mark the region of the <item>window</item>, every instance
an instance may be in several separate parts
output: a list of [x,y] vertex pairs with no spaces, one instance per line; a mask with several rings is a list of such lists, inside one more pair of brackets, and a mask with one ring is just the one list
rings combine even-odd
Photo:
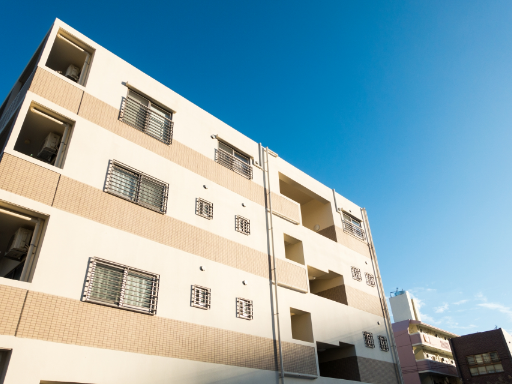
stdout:
[[241,216],[237,215],[235,218],[236,224],[236,231],[237,231],[246,235],[250,235],[250,220]]
[[251,300],[240,298],[236,298],[237,304],[237,317],[248,320],[252,320],[253,318],[253,301]]
[[364,230],[363,230],[361,221],[357,219],[345,212],[343,214],[343,226],[344,232],[348,233],[362,240],[365,240],[365,235]]
[[380,348],[383,352],[384,351],[388,352],[389,350],[388,342],[386,337],[384,336],[378,336]]
[[148,99],[130,89],[129,88],[127,97],[123,99],[120,116],[120,120],[129,125],[162,142],[166,144],[172,144],[172,139],[173,129],[172,112],[169,111],[159,106]]
[[191,306],[207,310],[209,310],[211,306],[211,289],[197,285],[193,285],[192,288]]
[[231,170],[248,179],[252,179],[253,175],[252,167],[250,164],[250,158],[238,151],[224,143],[219,141],[219,146],[216,152],[216,162]]
[[196,214],[202,217],[206,218],[210,220],[213,219],[213,203],[212,203],[200,198],[196,198]]
[[158,290],[159,286],[159,275],[130,267],[99,258],[92,258],[90,262],[84,295],[84,301],[92,302],[105,305],[147,313],[154,315],[156,314]]
[[361,271],[360,269],[355,267],[351,267],[352,275],[353,279],[354,279],[358,281],[362,281]]
[[105,189],[106,192],[117,196],[163,214],[166,212],[166,208],[168,195],[168,184],[163,182],[112,159],[109,167]]
[[503,372],[503,367],[500,361],[499,356],[497,352],[490,352],[488,353],[466,356],[469,366],[470,364],[470,372],[472,376],[484,375],[487,374]]
[[369,332],[363,332],[365,346],[369,348],[375,348],[373,334]]
[[376,283],[375,281],[375,277],[371,274],[369,273],[365,273],[366,280],[366,284],[370,286],[375,287]]

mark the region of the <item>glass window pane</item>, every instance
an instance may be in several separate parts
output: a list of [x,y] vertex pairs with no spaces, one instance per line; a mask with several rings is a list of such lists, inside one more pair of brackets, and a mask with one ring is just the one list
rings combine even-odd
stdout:
[[232,148],[221,142],[219,142],[219,149],[223,150],[228,153],[232,155],[233,155],[234,152]]
[[482,364],[483,362],[483,358],[481,354],[477,355],[475,355],[475,359],[477,363],[478,364]]
[[169,113],[165,111],[158,107],[151,105],[150,109],[151,111],[149,118],[148,124],[145,132],[160,140],[165,141],[170,137],[171,122],[170,121],[171,117]]
[[249,158],[246,157],[246,156],[239,154],[241,153],[235,152],[234,151],[234,156],[238,159],[248,164],[249,164]]
[[139,202],[150,205],[154,207],[160,208],[162,207],[164,191],[164,186],[156,183],[151,180],[147,179],[143,177],[141,183],[139,194]]
[[496,371],[497,372],[503,372],[503,369],[502,364],[494,364],[494,368]]
[[137,93],[131,90],[129,90],[128,96],[133,99],[134,99],[143,105],[147,107],[149,105],[149,101],[145,98]]
[[116,192],[131,199],[131,200],[135,199],[136,193],[138,176],[134,173],[120,167],[114,166],[112,172],[110,188],[115,192]]
[[89,298],[102,301],[113,304],[119,304],[120,295],[123,282],[124,271],[125,270],[108,266],[97,264],[95,268],[92,290]]
[[479,367],[478,366],[478,370],[480,375],[488,373],[486,371],[486,368],[483,366]]
[[490,355],[492,361],[499,361],[499,357],[497,352],[491,352]]
[[473,376],[477,376],[479,373],[478,374],[478,369],[476,368],[470,368],[471,375]]
[[474,365],[476,364],[475,360],[473,356],[467,356],[468,364],[470,365]]
[[140,274],[133,272],[129,272],[126,285],[124,300],[124,304],[137,307],[149,309],[151,304],[151,297],[153,285],[153,280],[151,277]]
[[486,368],[488,373],[494,373],[495,371],[495,369],[493,365],[487,365]]
[[483,359],[485,363],[489,363],[491,361],[489,353],[484,353],[486,354],[482,354]]

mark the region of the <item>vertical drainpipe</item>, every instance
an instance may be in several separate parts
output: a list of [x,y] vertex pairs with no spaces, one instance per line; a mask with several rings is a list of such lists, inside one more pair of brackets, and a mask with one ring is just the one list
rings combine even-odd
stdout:
[[[278,299],[278,287],[277,280],[276,263],[274,243],[273,215],[271,198],[270,177],[269,169],[268,152],[269,150],[267,146],[265,150],[264,161],[264,172],[266,173],[267,179],[268,192],[266,194],[268,197],[268,207],[270,215],[270,229],[271,240],[273,276],[274,284],[275,308],[276,310],[274,315],[276,320],[277,330],[277,334],[279,353],[280,373],[280,377],[283,383],[285,380],[284,375],[284,371],[282,351],[282,346],[280,330],[279,312]],[[261,143],[260,146],[261,149]]]
[[383,287],[375,249],[372,236],[366,209],[362,208],[361,210],[367,233],[368,244],[371,256],[373,270],[376,278],[378,291],[381,298],[381,306],[383,311],[385,324],[390,344],[390,348],[397,378],[400,383],[404,383],[399,358],[397,354],[397,350],[389,314],[386,301],[386,298]]
[[39,238],[39,233],[41,229],[42,220],[38,219],[37,223],[34,229],[29,248],[27,254],[24,266],[20,277],[20,281],[29,281],[30,272],[34,263],[34,256],[37,246],[36,247],[38,236]]

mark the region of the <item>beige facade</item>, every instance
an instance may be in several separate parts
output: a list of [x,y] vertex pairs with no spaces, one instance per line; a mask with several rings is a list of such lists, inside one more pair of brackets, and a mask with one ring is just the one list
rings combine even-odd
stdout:
[[[395,384],[401,378],[366,211],[284,161],[277,154],[264,148],[130,65],[57,19],[0,110],[0,382],[10,383],[238,383],[307,382],[331,383],[348,380],[382,384]],[[101,303],[89,300],[88,289],[102,289],[112,295],[112,282],[90,272],[95,259],[107,260],[125,271],[119,297]],[[142,285],[130,289],[126,282],[131,269],[158,282],[151,294],[152,312],[122,303],[129,290],[142,298]],[[137,193],[110,188],[116,163],[137,183],[128,184]],[[129,92],[135,92],[155,108],[137,106],[135,125],[127,122]],[[208,290],[208,306],[194,305],[195,286]],[[252,303],[250,315],[240,316],[239,300]],[[198,199],[213,205],[207,215],[198,214]],[[17,229],[31,232],[31,241],[22,244]],[[156,120],[163,134],[157,137],[149,130]],[[234,155],[219,152],[219,142],[233,149]],[[52,149],[45,139],[57,136],[60,144]],[[162,199],[156,207],[154,195]]]

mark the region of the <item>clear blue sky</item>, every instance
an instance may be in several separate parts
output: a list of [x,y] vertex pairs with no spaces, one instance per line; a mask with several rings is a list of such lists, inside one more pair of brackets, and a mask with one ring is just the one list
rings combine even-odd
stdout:
[[7,2],[0,15],[1,51],[0,99],[4,98],[56,16],[255,141],[267,145],[286,160],[368,210],[387,294],[397,287],[410,290],[421,301],[424,320],[461,335],[501,327],[512,332],[511,263],[511,205],[512,39],[512,1],[359,1],[177,1],[111,2],[91,0],[86,2],[52,1]]

